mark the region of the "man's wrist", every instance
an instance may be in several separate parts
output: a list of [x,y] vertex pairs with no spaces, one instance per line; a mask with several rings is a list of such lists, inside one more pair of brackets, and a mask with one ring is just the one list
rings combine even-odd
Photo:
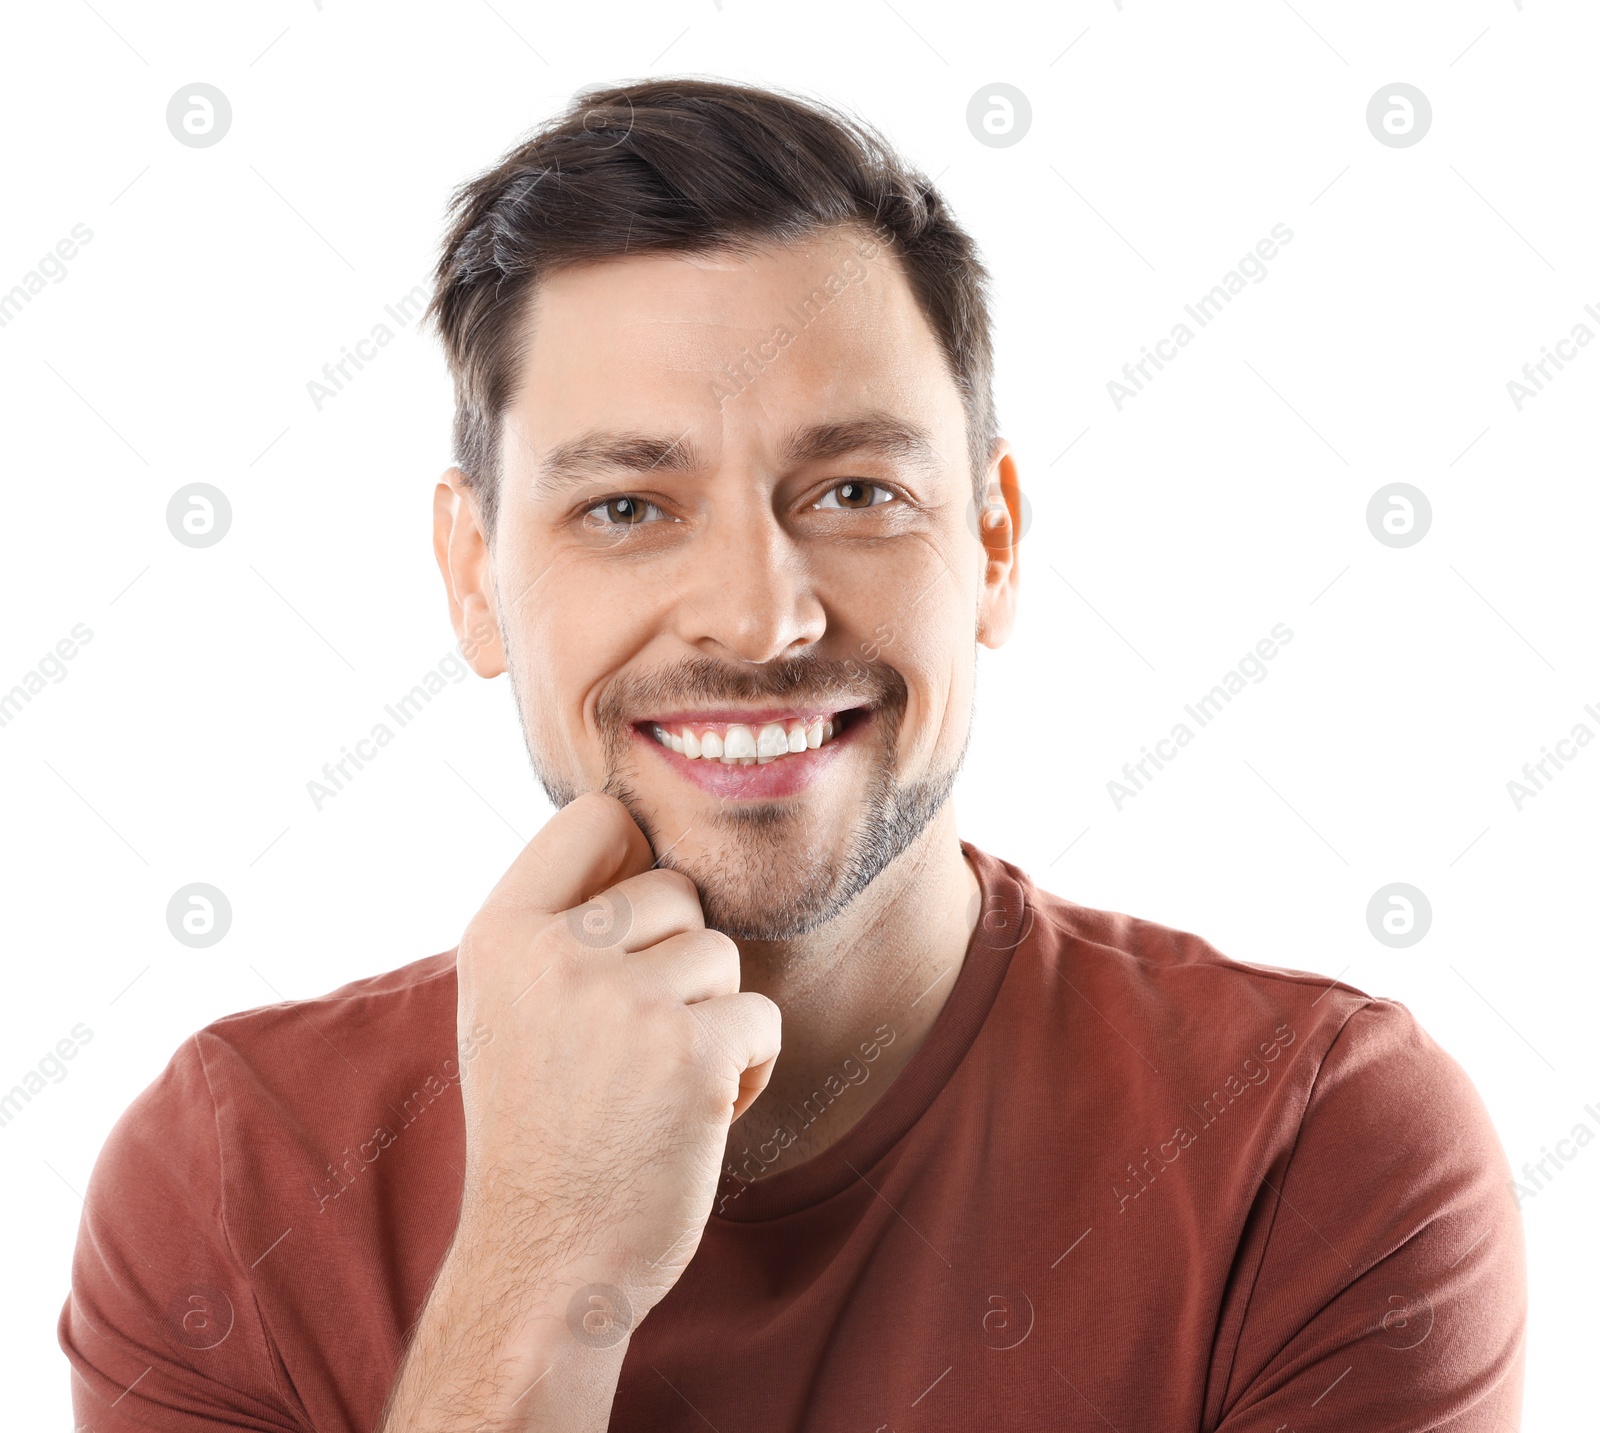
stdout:
[[558,1277],[542,1259],[507,1259],[459,1237],[441,1266],[394,1385],[383,1433],[431,1432],[498,1433],[504,1429],[576,1433],[605,1429],[635,1319],[630,1302],[618,1286],[595,1276],[606,1271],[592,1258],[564,1264]]

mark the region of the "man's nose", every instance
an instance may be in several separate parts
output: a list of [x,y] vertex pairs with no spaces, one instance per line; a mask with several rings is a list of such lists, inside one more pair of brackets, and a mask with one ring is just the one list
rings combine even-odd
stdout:
[[796,655],[820,640],[827,624],[807,553],[770,511],[748,510],[719,515],[689,561],[677,584],[679,634],[693,647],[709,654],[756,664]]

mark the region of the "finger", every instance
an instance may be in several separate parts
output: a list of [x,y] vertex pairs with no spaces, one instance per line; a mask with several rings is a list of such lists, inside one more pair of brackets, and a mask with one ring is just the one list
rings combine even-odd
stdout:
[[501,912],[517,918],[532,912],[555,914],[583,904],[598,892],[651,868],[654,858],[647,840],[621,801],[598,791],[581,795],[553,815],[516,858],[484,902],[484,912]]
[[718,996],[689,1006],[688,1011],[702,1022],[713,1048],[719,1051],[729,1071],[738,1075],[739,1093],[730,1112],[730,1123],[744,1114],[766,1087],[781,1048],[781,1012],[773,1001],[755,991]]
[[700,929],[675,935],[629,956],[626,962],[643,977],[663,983],[683,1004],[692,1004],[739,992],[740,962],[738,948],[730,938],[720,932]]
[[741,1118],[757,1100],[767,1086],[777,1058],[775,1055],[758,1065],[750,1067],[740,1078],[740,1093],[734,1104],[729,1124]]
[[564,913],[571,936],[580,944],[597,948],[621,947],[627,951],[640,951],[675,935],[704,928],[704,917],[696,887],[686,875],[669,869],[654,869],[624,880]]

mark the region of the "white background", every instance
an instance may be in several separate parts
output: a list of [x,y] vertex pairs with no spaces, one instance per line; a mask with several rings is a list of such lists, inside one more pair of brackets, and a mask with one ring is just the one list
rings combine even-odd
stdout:
[[[1000,414],[1033,500],[1020,631],[982,666],[978,728],[957,797],[964,834],[1065,896],[1199,932],[1235,958],[1323,972],[1403,1002],[1474,1077],[1516,1169],[1600,1108],[1593,906],[1600,743],[1517,810],[1505,783],[1600,703],[1594,627],[1597,344],[1517,411],[1505,385],[1600,302],[1595,171],[1600,21],[1580,3],[1069,3],[610,3],[145,5],[99,0],[11,10],[1,105],[7,176],[0,292],[83,222],[94,238],[0,334],[6,533],[0,691],[82,622],[94,638],[0,736],[6,998],[0,1004],[0,1088],[9,1087],[79,1021],[93,1041],[0,1134],[4,1400],[15,1427],[66,1426],[68,1373],[54,1337],[84,1185],[105,1132],[187,1034],[225,1012],[304,995],[445,949],[549,808],[531,778],[505,681],[453,685],[319,813],[305,784],[445,656],[453,644],[430,546],[430,490],[449,460],[450,386],[436,344],[408,330],[318,412],[305,386],[430,272],[449,193],[587,83],[685,72],[775,83],[855,107],[938,181],[995,272]],[[1591,1416],[1599,1149],[1589,1146],[1524,1206],[1532,1301],[1524,1424],[1567,1428]],[[1269,671],[1120,811],[1105,785],[1278,622],[1295,633]],[[1254,284],[1120,412],[1105,387],[1278,222],[1295,235]],[[225,541],[192,551],[167,532],[167,499],[193,480],[220,486],[234,509]],[[168,897],[195,880],[226,891],[234,924],[221,944],[192,951],[167,932]],[[168,98],[198,80],[230,97],[233,128],[214,148],[184,148],[165,128]],[[1397,551],[1368,532],[1367,499],[1393,480],[1420,486],[1434,511],[1425,540]],[[1425,891],[1434,921],[1421,943],[1391,950],[1368,933],[1367,899],[1394,880]],[[1364,122],[1369,96],[1397,80],[1427,93],[1433,127],[1411,148],[1380,145]],[[1034,114],[1022,143],[986,148],[965,127],[968,99],[994,81],[1022,89]]]

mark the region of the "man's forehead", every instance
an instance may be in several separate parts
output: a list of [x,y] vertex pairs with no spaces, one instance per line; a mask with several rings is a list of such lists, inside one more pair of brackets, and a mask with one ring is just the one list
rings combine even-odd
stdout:
[[542,277],[529,291],[520,316],[522,357],[532,370],[544,373],[633,359],[657,370],[718,368],[741,361],[741,350],[779,337],[794,344],[790,357],[820,361],[825,354],[904,348],[910,358],[937,347],[937,341],[898,262],[881,246],[869,257],[840,236],[764,246],[740,253],[653,253],[581,264]]
[[892,250],[855,227],[837,226],[783,240],[758,238],[733,239],[709,248],[657,249],[565,264],[544,274],[538,286],[549,293],[584,290],[586,299],[602,288],[624,293],[631,288],[657,293],[664,284],[695,286],[703,290],[730,289],[742,281],[770,277],[786,280],[809,276],[825,280],[830,272],[848,270],[852,275],[869,268],[906,280]]
[[535,496],[558,493],[600,473],[709,472],[734,448],[780,469],[858,453],[933,473],[950,465],[962,443],[962,405],[941,349],[897,264],[878,276],[884,248],[865,258],[856,237],[831,230],[806,242],[769,246],[747,255],[644,255],[562,271],[545,280],[529,310],[521,373],[506,414],[525,465],[538,479]]

